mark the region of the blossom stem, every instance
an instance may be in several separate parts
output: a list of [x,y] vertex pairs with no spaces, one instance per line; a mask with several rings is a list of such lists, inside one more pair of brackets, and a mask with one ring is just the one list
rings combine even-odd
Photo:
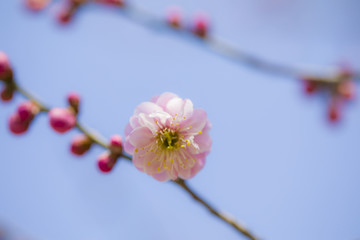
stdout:
[[249,232],[246,228],[235,221],[235,220],[228,217],[222,214],[207,202],[191,189],[187,184],[187,182],[181,179],[176,179],[178,180],[172,181],[181,187],[187,192],[191,195],[194,200],[197,201],[205,207],[214,215],[233,227],[234,228],[240,233],[245,236],[252,240],[259,240],[254,235]]
[[[189,42],[197,42],[197,45],[203,46],[214,53],[235,63],[252,68],[256,70],[284,77],[296,78],[297,79],[306,76],[314,75],[319,76],[319,81],[333,83],[339,80],[333,77],[338,73],[326,70],[326,68],[320,69],[316,72],[300,68],[287,65],[284,65],[272,62],[243,51],[237,47],[222,39],[215,36],[210,35],[206,37],[200,38],[196,36],[188,29],[183,27],[175,28],[169,24],[164,19],[166,18],[161,18],[150,12],[138,6],[126,2],[125,6],[119,7],[121,15],[133,22],[137,24],[150,29],[159,33],[172,33],[178,37],[185,40],[189,40]],[[354,80],[360,81],[360,73],[356,72],[353,75]],[[83,4],[87,2],[92,2],[95,0],[87,0]]]
[[[245,236],[252,240],[259,240],[251,234],[247,229],[239,224],[234,220],[229,218],[222,214],[212,206],[208,203],[191,189],[190,189],[185,180],[180,179],[176,179],[178,180],[172,181],[181,187],[192,196],[193,199],[197,201],[205,207],[214,215],[230,225],[240,233]],[[105,142],[101,136],[90,131],[79,122],[77,120],[76,128],[92,140],[96,144],[106,149],[110,149],[109,145]],[[34,103],[40,108],[42,112],[49,112],[50,109],[38,100],[33,95],[23,88],[18,85],[14,80],[15,89],[25,97]],[[122,152],[121,157],[129,161],[132,161],[132,157],[123,153]]]

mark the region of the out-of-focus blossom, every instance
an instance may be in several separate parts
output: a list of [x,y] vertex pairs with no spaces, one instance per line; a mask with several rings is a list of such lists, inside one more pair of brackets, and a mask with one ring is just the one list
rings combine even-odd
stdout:
[[171,9],[170,9],[167,15],[167,23],[171,26],[175,28],[180,28],[182,24],[181,23],[182,19],[182,15],[180,9],[178,8],[173,8]]
[[209,30],[209,21],[207,16],[203,14],[199,14],[197,15],[196,15],[193,21],[192,32],[199,37],[204,38],[208,36]]
[[126,152],[133,155],[133,163],[137,169],[151,175],[159,181],[174,180],[178,178],[187,179],[192,178],[205,164],[206,157],[211,149],[212,142],[209,133],[211,125],[204,110],[193,108],[193,103],[188,99],[181,99],[175,94],[166,92],[159,96],[155,97],[149,102],[145,102],[137,106],[125,130],[126,141],[124,147]]
[[356,86],[353,79],[353,74],[347,67],[346,69],[342,69],[336,74],[327,78],[314,76],[306,76],[302,78],[304,84],[304,88],[305,92],[309,95],[318,94],[323,94],[329,99],[328,112],[328,119],[332,122],[338,122],[341,118],[341,111],[344,104],[355,97]]
[[19,105],[16,112],[12,115],[10,116],[9,121],[9,128],[12,133],[17,134],[21,134],[25,133],[28,129],[35,116],[39,113],[40,110],[38,106],[34,103],[30,101],[28,101]]
[[37,11],[41,10],[47,6],[50,2],[50,0],[25,0],[25,3],[26,5],[30,10]]

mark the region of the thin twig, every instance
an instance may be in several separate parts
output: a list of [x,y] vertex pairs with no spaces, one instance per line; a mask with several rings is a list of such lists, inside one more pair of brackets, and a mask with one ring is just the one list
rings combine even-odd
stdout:
[[180,179],[175,180],[177,181],[172,181],[181,187],[193,197],[193,199],[197,201],[209,210],[209,212],[225,222],[225,223],[229,224],[240,233],[245,236],[252,240],[259,240],[243,226],[242,226],[233,219],[229,218],[222,214],[212,206],[208,203],[191,189],[190,189],[185,180]]
[[[206,37],[203,38],[195,36],[190,30],[184,27],[175,28],[168,24],[165,17],[159,17],[148,11],[133,4],[126,2],[125,6],[119,7],[121,15],[137,24],[150,29],[159,33],[164,33],[171,34],[185,40],[189,40],[192,42],[196,42],[218,55],[236,63],[245,66],[268,73],[278,75],[284,77],[288,77],[297,79],[305,76],[309,76],[313,75],[313,71],[310,71],[286,65],[271,62],[243,51],[237,47],[217,37],[210,34]],[[319,77],[319,81],[321,81],[333,83],[335,78],[331,77],[338,73],[336,73],[324,70],[325,71],[319,71],[318,75],[323,77]],[[353,78],[360,81],[360,74],[354,71]],[[92,2],[96,0],[86,0]]]
[[[197,201],[205,207],[214,215],[233,227],[236,230],[243,235],[247,237],[252,240],[259,240],[253,236],[247,229],[239,224],[235,221],[227,217],[222,214],[194,192],[194,191],[190,189],[185,181],[181,179],[177,179],[179,180],[171,181],[180,186],[185,190]],[[76,128],[92,140],[96,144],[106,149],[110,149],[109,145],[105,142],[101,136],[93,133],[77,121]],[[42,112],[48,112],[51,110],[38,100],[30,93],[26,90],[17,85],[14,80],[14,85],[17,91],[23,95],[24,97],[28,99],[34,103],[40,108]],[[132,161],[132,157],[127,155],[122,152],[121,157],[127,160]]]

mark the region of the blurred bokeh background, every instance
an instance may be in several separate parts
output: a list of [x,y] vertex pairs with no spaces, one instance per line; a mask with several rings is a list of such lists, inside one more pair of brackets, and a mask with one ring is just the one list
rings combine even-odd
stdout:
[[[112,9],[93,5],[84,7],[69,26],[60,26],[55,19],[57,4],[38,14],[26,11],[21,0],[1,0],[0,5],[0,49],[9,55],[19,83],[51,106],[65,106],[65,94],[73,90],[82,94],[83,102],[80,119],[89,126],[108,138],[115,133],[123,134],[123,130],[136,105],[164,91],[171,91],[192,100],[196,106],[206,110],[212,123],[213,148],[205,168],[188,183],[213,204],[243,223],[259,237],[269,240],[356,240],[360,238],[360,144],[360,105],[358,100],[347,106],[341,122],[336,125],[328,124],[326,117],[326,104],[323,99],[305,97],[301,83],[295,79],[278,77],[234,64],[198,46],[194,42],[181,40],[170,34],[155,32],[133,23]],[[229,227],[210,215],[204,208],[196,203],[181,189],[169,183],[160,183],[143,173],[139,172],[128,162],[120,161],[109,175],[101,174],[96,167],[96,158],[104,150],[95,146],[85,157],[77,158],[69,153],[69,143],[76,131],[63,135],[56,134],[49,126],[46,116],[38,117],[27,134],[21,137],[13,136],[7,128],[7,118],[24,99],[19,96],[9,104],[0,103],[0,224],[14,235],[35,240],[45,240],[194,239],[244,239]],[[170,5],[179,5],[189,18],[199,10],[207,12],[211,18],[213,34],[226,39],[242,49],[272,61],[291,65],[332,66],[344,62],[360,68],[360,2],[356,0],[224,0],[220,1],[198,0],[136,0],[136,4],[162,16]]]

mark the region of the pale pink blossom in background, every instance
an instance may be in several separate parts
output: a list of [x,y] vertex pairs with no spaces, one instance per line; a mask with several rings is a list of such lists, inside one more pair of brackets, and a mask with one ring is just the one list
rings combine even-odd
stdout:
[[211,149],[212,141],[210,137],[209,132],[211,125],[204,110],[193,108],[193,103],[188,99],[182,99],[172,93],[167,92],[155,97],[149,102],[144,102],[137,106],[125,130],[125,134],[126,138],[124,148],[126,152],[133,155],[133,163],[137,169],[152,176],[159,181],[174,180],[178,178],[187,179],[191,178],[204,167],[207,156]]

